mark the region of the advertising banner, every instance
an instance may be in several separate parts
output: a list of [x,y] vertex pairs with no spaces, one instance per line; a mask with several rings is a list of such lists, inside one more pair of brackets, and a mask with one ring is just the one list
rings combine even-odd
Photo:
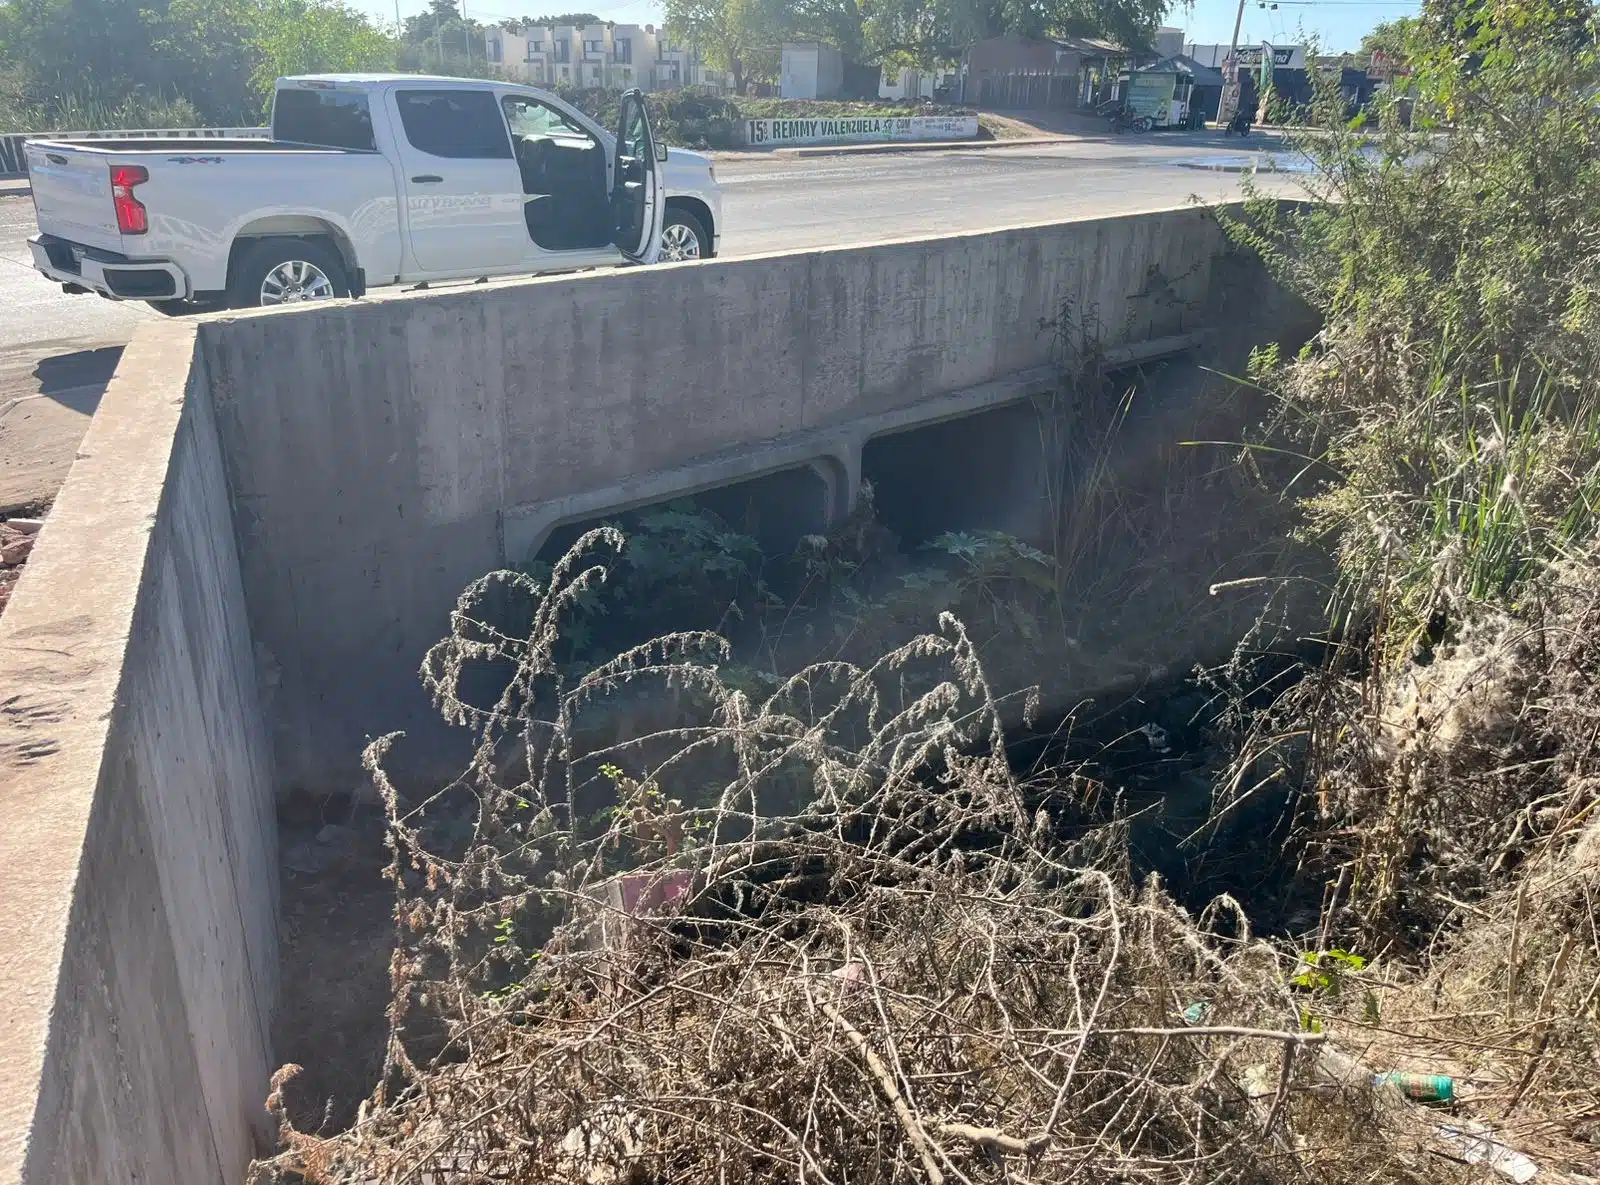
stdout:
[[1148,117],[1159,126],[1168,122],[1170,104],[1175,92],[1176,75],[1161,73],[1135,73],[1130,76],[1125,102],[1126,108],[1132,115]]
[[972,114],[935,116],[861,116],[782,119],[754,119],[745,121],[745,143],[753,147],[860,142],[973,139],[978,135],[978,116]]

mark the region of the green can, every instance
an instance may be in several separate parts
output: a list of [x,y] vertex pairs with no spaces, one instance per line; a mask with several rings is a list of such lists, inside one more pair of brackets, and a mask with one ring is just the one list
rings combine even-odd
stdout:
[[1455,1083],[1450,1076],[1403,1072],[1391,1072],[1375,1076],[1375,1085],[1392,1085],[1412,1101],[1448,1103],[1454,1101]]

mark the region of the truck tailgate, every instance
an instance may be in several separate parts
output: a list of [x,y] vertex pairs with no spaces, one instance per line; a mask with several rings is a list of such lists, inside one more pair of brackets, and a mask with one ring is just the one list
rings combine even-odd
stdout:
[[117,252],[122,251],[122,238],[117,227],[110,182],[110,160],[105,152],[84,151],[67,145],[47,142],[27,144],[26,155],[32,193],[40,231],[79,244]]

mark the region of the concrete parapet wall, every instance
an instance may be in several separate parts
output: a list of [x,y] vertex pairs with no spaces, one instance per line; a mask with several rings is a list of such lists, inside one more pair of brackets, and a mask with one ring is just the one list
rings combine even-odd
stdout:
[[1216,260],[1227,251],[1225,236],[1208,212],[1189,209],[1061,223],[896,243],[588,275],[209,320],[199,336],[229,470],[254,634],[269,665],[277,754],[284,785],[347,789],[363,739],[397,728],[429,728],[433,717],[414,676],[425,648],[444,633],[455,596],[466,582],[496,565],[526,559],[528,546],[558,521],[799,464],[820,464],[826,482],[852,490],[866,425],[912,426],[946,396],[1007,382],[1052,362],[1052,323],[1067,308],[1098,320],[1108,346],[1186,334],[1219,320]]
[[0,625],[0,894],[8,922],[0,943],[0,1183],[239,1181],[261,1131],[270,1053],[268,1020],[276,988],[276,873],[271,761],[258,698],[222,460],[202,371],[190,369],[196,327],[174,323],[142,328],[126,352]]

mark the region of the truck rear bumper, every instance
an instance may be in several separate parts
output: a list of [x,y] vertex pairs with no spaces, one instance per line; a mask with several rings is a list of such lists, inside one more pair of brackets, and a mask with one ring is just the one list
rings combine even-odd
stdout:
[[184,299],[193,295],[188,277],[177,264],[166,260],[136,260],[94,248],[87,248],[47,234],[41,234],[28,239],[35,268],[51,280],[96,292],[111,299],[128,300]]

